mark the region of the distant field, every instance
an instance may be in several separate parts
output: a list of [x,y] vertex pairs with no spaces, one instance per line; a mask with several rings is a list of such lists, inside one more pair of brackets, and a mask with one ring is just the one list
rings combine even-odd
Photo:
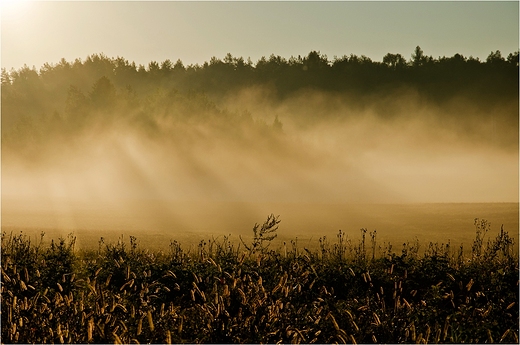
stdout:
[[339,229],[355,242],[361,238],[360,229],[365,228],[370,232],[376,230],[378,245],[391,242],[395,249],[404,242],[418,240],[425,245],[429,242],[450,242],[458,247],[461,243],[470,246],[475,236],[474,218],[486,219],[491,225],[491,232],[485,236],[495,237],[502,224],[518,244],[519,216],[519,203],[465,203],[411,204],[322,204],[300,203],[225,203],[135,202],[125,205],[124,209],[117,205],[110,208],[97,209],[91,206],[71,205],[67,212],[53,209],[47,205],[28,205],[24,203],[4,200],[2,207],[2,232],[16,232],[22,231],[35,239],[44,230],[47,240],[72,233],[77,237],[78,245],[84,248],[96,248],[101,237],[109,241],[116,241],[121,236],[135,236],[141,245],[153,249],[167,249],[171,240],[177,240],[186,248],[196,245],[199,241],[231,235],[229,239],[239,241],[239,236],[248,237],[254,224],[263,222],[268,214],[280,215],[280,228],[274,245],[281,246],[283,241],[289,242],[298,238],[298,246],[312,248],[317,246],[319,238],[325,236],[334,242]]

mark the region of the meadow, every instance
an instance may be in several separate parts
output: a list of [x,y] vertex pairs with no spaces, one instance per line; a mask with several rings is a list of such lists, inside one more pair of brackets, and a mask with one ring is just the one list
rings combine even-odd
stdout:
[[120,238],[117,242],[100,239],[96,249],[77,249],[74,234],[47,242],[44,233],[37,241],[24,234],[2,233],[1,337],[4,343],[518,343],[519,326],[519,267],[517,245],[506,229],[492,231],[487,220],[474,219],[474,240],[464,246],[447,243],[420,243],[417,238],[401,245],[381,244],[376,231],[361,230],[355,239],[339,231],[334,238],[319,237],[313,250],[299,245],[296,239],[275,246],[280,219],[271,214],[263,224],[255,224],[252,234],[235,242],[226,236],[199,241],[197,246],[185,250],[180,242],[172,240],[166,251],[151,250],[141,246],[137,237]]
[[389,242],[395,244],[417,239],[422,243],[449,241],[455,245],[471,243],[474,238],[473,220],[477,217],[488,220],[492,232],[498,231],[502,225],[508,230],[513,238],[518,242],[519,203],[422,203],[396,204],[263,202],[197,202],[137,201],[131,206],[121,202],[121,207],[108,207],[102,203],[95,208],[69,202],[66,210],[62,211],[26,200],[15,201],[3,197],[2,212],[2,228],[4,232],[18,233],[22,231],[33,240],[38,240],[42,231],[46,233],[43,244],[50,245],[50,240],[73,233],[77,237],[76,249],[97,249],[100,237],[110,242],[117,242],[120,236],[136,236],[143,247],[155,251],[167,251],[171,238],[181,242],[185,249],[195,248],[200,241],[213,237],[217,239],[227,236],[232,242],[240,237],[251,239],[251,225],[260,221],[274,210],[281,220],[278,236],[272,243],[277,248],[283,242],[298,239],[300,246],[316,250],[319,237],[335,238],[339,229],[353,240],[359,238],[359,229],[364,228],[378,232],[378,243],[382,245]]

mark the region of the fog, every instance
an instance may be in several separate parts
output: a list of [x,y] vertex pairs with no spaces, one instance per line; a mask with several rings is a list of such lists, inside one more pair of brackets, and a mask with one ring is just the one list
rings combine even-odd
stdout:
[[[483,110],[459,98],[441,107],[428,102],[408,91],[377,99],[360,100],[361,106],[347,97],[337,97],[315,92],[305,92],[298,97],[275,106],[263,102],[253,108],[251,99],[262,98],[255,95],[246,95],[247,103],[254,113],[279,117],[284,124],[284,129],[290,137],[295,138],[290,155],[295,155],[296,151],[303,155],[299,157],[300,171],[312,166],[311,176],[317,177],[308,184],[318,186],[318,190],[327,190],[325,199],[337,201],[398,203],[419,202],[518,202],[518,104],[502,104]],[[312,201],[323,196],[313,193],[308,196]]]
[[[334,214],[315,210],[335,210],[338,214],[357,205],[378,204],[518,202],[518,104],[496,104],[483,109],[458,100],[438,106],[405,89],[390,95],[365,99],[307,90],[280,101],[266,88],[250,88],[216,102],[217,115],[195,114],[183,108],[186,120],[179,120],[160,107],[151,115],[154,131],[116,107],[111,110],[112,116],[87,122],[80,131],[50,130],[43,144],[14,149],[4,147],[2,161],[2,227],[118,230],[119,232],[158,229],[175,233],[181,230],[227,233],[243,232],[272,212],[281,216],[283,229],[288,235],[303,225],[296,221],[299,213],[308,226],[336,231],[343,225],[336,220]],[[311,209],[319,219],[309,223]],[[362,218],[349,226],[362,225]],[[284,210],[290,219],[284,221]]]

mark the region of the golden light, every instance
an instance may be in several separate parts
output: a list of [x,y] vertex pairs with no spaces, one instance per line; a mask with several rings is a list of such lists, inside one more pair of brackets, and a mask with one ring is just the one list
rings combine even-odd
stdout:
[[7,10],[5,11],[10,11],[22,9],[28,5],[31,1],[27,0],[3,0],[0,4],[0,8],[2,11]]
[[2,21],[19,21],[27,16],[30,4],[35,1],[23,0],[2,0],[0,3],[0,12]]

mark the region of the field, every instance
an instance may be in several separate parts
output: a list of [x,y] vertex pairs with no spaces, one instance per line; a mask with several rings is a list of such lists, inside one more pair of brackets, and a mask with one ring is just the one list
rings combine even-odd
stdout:
[[100,239],[96,249],[77,249],[74,235],[54,240],[47,246],[44,233],[37,241],[23,234],[2,233],[2,248],[1,335],[4,343],[339,343],[518,343],[519,326],[519,269],[517,244],[505,229],[492,231],[487,220],[474,219],[474,240],[468,244],[420,243],[417,238],[396,246],[379,242],[378,232],[361,229],[356,241],[340,230],[334,238],[318,237],[312,250],[301,246],[296,239],[274,246],[280,219],[271,214],[263,224],[255,226],[251,235],[236,242],[225,236],[201,241],[186,251],[178,241],[172,241],[166,251],[151,250],[141,246],[134,236],[114,242]]
[[378,231],[378,244],[389,243],[397,244],[417,239],[422,243],[450,241],[453,245],[468,244],[474,239],[473,218],[487,219],[491,226],[491,231],[498,232],[502,224],[518,244],[519,210],[518,203],[437,203],[393,204],[331,203],[304,203],[216,202],[187,202],[143,201],[121,207],[107,207],[103,204],[97,207],[68,203],[68,208],[61,212],[47,205],[33,204],[26,200],[17,201],[4,198],[2,205],[2,231],[17,233],[22,231],[33,240],[37,240],[43,230],[46,234],[43,244],[49,244],[50,240],[73,233],[77,237],[76,249],[97,249],[100,237],[110,242],[116,242],[121,235],[137,237],[141,246],[148,249],[167,251],[171,239],[181,242],[185,249],[195,248],[202,239],[227,237],[232,241],[240,236],[250,239],[252,224],[262,221],[266,214],[274,213],[280,216],[281,221],[278,236],[273,242],[273,246],[279,247],[284,241],[288,242],[297,238],[300,246],[316,250],[319,237],[335,238],[338,230],[342,230],[349,238],[359,240],[359,229],[366,228],[370,231]]

